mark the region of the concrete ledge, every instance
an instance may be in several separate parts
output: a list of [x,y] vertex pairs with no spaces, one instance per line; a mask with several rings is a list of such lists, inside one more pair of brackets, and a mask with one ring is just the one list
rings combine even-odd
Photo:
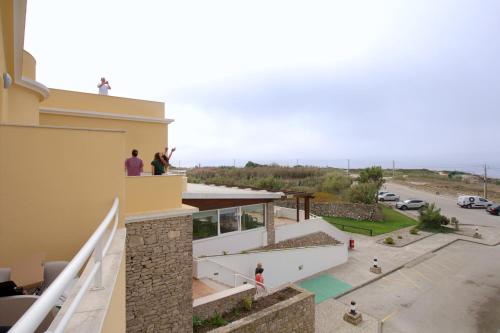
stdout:
[[[107,315],[110,310],[111,299],[115,290],[121,264],[124,259],[126,232],[125,227],[117,230],[108,252],[103,259],[103,288],[96,290],[90,289],[83,297],[77,309],[70,320],[64,332],[73,333],[101,332]],[[71,291],[69,296],[48,330],[53,331],[56,325],[60,320],[75,297],[82,284],[82,279],[79,279]],[[89,274],[89,267],[88,265],[80,276],[83,278]]]
[[182,208],[172,209],[160,212],[149,213],[143,214],[138,214],[128,215],[125,219],[125,224],[137,222],[141,222],[167,218],[183,216],[191,215],[199,211],[198,208],[183,204]]

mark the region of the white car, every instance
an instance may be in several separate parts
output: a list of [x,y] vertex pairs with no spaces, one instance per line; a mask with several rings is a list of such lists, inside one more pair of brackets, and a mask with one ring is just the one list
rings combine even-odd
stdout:
[[426,206],[428,204],[425,201],[417,199],[407,199],[409,200],[400,201],[396,203],[396,208],[403,210],[412,209],[419,209]]
[[494,204],[490,201],[486,199],[479,196],[471,195],[467,195],[465,196],[459,196],[457,202],[458,205],[463,208],[486,208],[491,205]]
[[381,201],[398,201],[400,200],[399,196],[393,193],[388,192],[380,195],[378,195],[378,200]]

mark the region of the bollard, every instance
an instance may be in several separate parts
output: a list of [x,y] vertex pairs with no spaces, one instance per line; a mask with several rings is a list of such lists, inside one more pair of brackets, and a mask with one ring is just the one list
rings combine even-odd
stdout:
[[356,302],[352,301],[351,300],[350,307],[350,311],[345,313],[343,317],[344,320],[354,325],[357,325],[361,323],[362,321],[362,317],[361,313],[357,312],[356,309]]
[[355,244],[354,239],[351,238],[349,241],[349,249],[352,249],[350,250],[354,249]]
[[375,258],[373,260],[373,266],[370,267],[370,272],[377,274],[381,274],[381,267],[379,265],[378,260],[379,259]]
[[475,232],[473,236],[474,238],[478,238],[478,239],[482,238],[482,236],[478,231],[478,227],[477,229],[476,227]]

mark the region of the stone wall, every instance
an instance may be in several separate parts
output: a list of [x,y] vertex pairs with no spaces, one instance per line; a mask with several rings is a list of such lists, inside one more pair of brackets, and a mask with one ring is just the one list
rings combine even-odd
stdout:
[[192,332],[192,216],[188,215],[127,223],[126,282],[126,302],[127,332]]
[[301,293],[282,302],[276,304],[259,312],[209,332],[214,333],[227,333],[231,332],[240,333],[265,333],[269,332],[276,333],[289,333],[293,332],[308,333],[315,333],[315,311],[314,294],[293,285],[290,287],[300,290]]
[[[326,216],[345,217],[358,220],[381,221],[383,220],[383,215],[377,204],[342,203],[321,203],[310,202],[310,210],[312,214],[320,216]],[[296,202],[293,200],[282,200],[274,202],[276,206],[292,208],[296,208]],[[304,209],[304,205],[301,201],[300,206],[299,204],[300,209]]]
[[241,286],[227,290],[222,291],[211,295],[194,300],[193,305],[193,315],[198,317],[203,320],[213,317],[216,313],[221,314],[225,313],[242,304],[243,299],[247,297],[253,298],[256,292],[254,285],[246,284]]

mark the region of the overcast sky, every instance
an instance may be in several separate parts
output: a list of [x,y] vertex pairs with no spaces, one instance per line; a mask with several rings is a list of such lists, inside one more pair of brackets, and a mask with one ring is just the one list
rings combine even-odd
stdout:
[[170,145],[178,148],[174,163],[229,164],[251,160],[292,164],[297,163],[343,165],[349,157],[354,166],[375,164],[405,166],[476,170],[483,162],[500,171],[500,39],[500,2],[480,0],[350,1],[244,1],[95,1],[29,0],[25,48],[37,58],[38,80],[50,87],[93,92],[101,75],[109,79],[113,95],[165,101],[166,117],[176,119],[170,127]]

